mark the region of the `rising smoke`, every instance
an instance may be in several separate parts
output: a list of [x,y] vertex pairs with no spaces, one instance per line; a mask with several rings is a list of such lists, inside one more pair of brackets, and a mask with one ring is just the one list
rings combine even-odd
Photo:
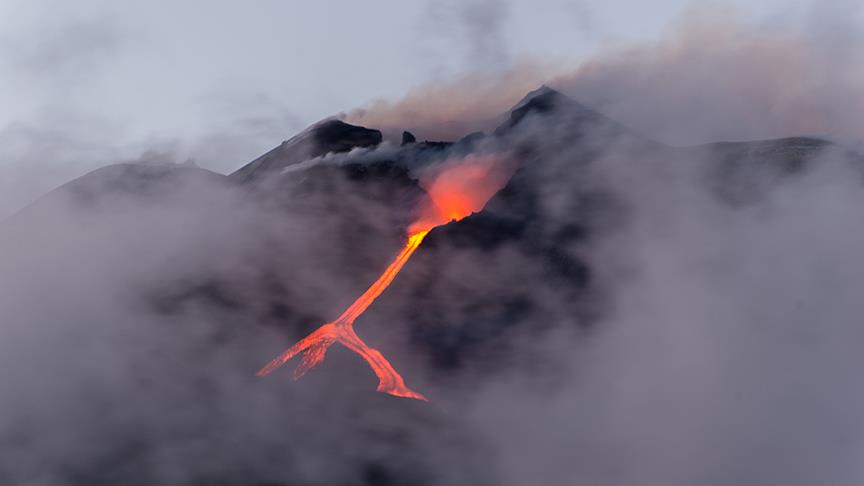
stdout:
[[515,64],[502,73],[478,72],[420,89],[395,102],[379,101],[348,114],[348,121],[389,129],[408,127],[425,139],[450,139],[474,130],[487,130],[501,122],[495,117],[509,108],[528,91],[544,83],[659,141],[682,145],[728,140],[742,140],[799,135],[825,136],[853,144],[862,144],[862,127],[864,72],[855,58],[864,40],[854,21],[862,17],[861,9],[851,4],[842,9],[839,4],[833,8],[813,5],[810,22],[802,24],[755,24],[742,18],[735,10],[718,6],[688,10],[660,40],[635,44],[613,44],[572,70],[532,60]]
[[[409,403],[369,393],[375,378],[350,352],[334,349],[323,367],[295,384],[284,375],[258,380],[253,373],[265,360],[346,306],[376,275],[399,246],[419,194],[357,185],[332,167],[357,161],[369,167],[400,152],[391,146],[322,159],[290,188],[303,196],[272,203],[199,169],[164,164],[144,166],[145,182],[130,191],[104,195],[98,187],[56,193],[1,224],[0,241],[0,482],[7,484],[429,484],[766,485],[857,484],[861,482],[862,420],[860,293],[864,283],[861,167],[839,150],[825,150],[792,176],[769,166],[728,180],[748,196],[731,199],[717,187],[718,161],[711,148],[638,150],[589,131],[577,144],[559,125],[536,117],[513,138],[535,142],[522,161],[530,170],[543,237],[560,236],[573,220],[588,221],[589,237],[563,238],[562,249],[590,266],[596,311],[586,325],[574,318],[560,281],[539,275],[531,253],[512,240],[483,250],[444,242],[427,249],[447,283],[415,283],[412,276],[369,311],[363,333],[429,394],[431,405]],[[552,75],[548,83],[645,135],[675,144],[817,134],[853,144],[860,140],[861,69],[824,37],[756,29],[732,18],[691,15],[666,40],[603,54],[571,73]],[[501,122],[497,117],[546,76],[517,68],[477,97],[477,77],[363,109],[348,118],[371,127],[414,130],[451,139]],[[490,302],[513,294],[515,283],[542,311],[543,325],[525,321],[488,343],[466,347],[461,361],[442,367],[425,344],[409,336],[410,309],[426,298],[443,304],[434,309],[447,318],[479,296]],[[493,140],[483,150],[502,150]]]

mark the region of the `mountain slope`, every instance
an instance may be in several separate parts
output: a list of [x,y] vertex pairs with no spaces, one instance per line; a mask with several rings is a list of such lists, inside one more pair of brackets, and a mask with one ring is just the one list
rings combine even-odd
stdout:
[[320,122],[312,126],[232,173],[230,177],[235,180],[242,182],[250,182],[266,176],[297,163],[329,153],[337,153],[346,152],[358,147],[372,147],[382,142],[382,136],[380,131],[348,124],[339,120],[332,119]]

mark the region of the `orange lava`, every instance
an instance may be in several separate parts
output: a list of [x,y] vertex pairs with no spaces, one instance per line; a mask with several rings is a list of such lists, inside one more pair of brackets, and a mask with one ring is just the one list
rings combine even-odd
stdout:
[[421,215],[409,229],[408,240],[402,250],[381,275],[356,301],[335,320],[324,324],[281,354],[256,373],[263,377],[278,368],[297,355],[302,355],[300,363],[293,374],[296,380],[324,360],[328,348],[335,342],[339,342],[362,357],[372,368],[379,380],[377,391],[400,397],[427,400],[425,396],[407,387],[402,377],[379,350],[370,347],[356,335],[353,326],[355,321],[386,289],[419,246],[432,228],[453,221],[458,221],[483,208],[489,198],[503,186],[512,174],[512,170],[501,170],[497,156],[471,156],[446,164],[421,184],[429,195],[429,204],[421,210]]
[[379,278],[341,315],[334,321],[323,325],[280,355],[258,371],[257,376],[264,376],[279,367],[298,354],[303,353],[302,361],[295,370],[294,379],[299,378],[309,370],[324,360],[327,348],[335,342],[339,342],[365,359],[372,368],[379,380],[377,391],[387,393],[395,396],[426,400],[425,396],[408,388],[401,376],[378,350],[370,347],[358,337],[353,328],[354,321],[367,309],[392,281],[429,232],[425,230],[411,235],[402,251]]
[[420,209],[420,218],[409,228],[410,232],[433,228],[451,221],[458,221],[471,214],[482,210],[488,200],[506,184],[513,172],[513,168],[508,166],[501,157],[489,155],[470,155],[465,158],[445,163],[426,180],[421,180],[421,185],[429,195],[428,204]]

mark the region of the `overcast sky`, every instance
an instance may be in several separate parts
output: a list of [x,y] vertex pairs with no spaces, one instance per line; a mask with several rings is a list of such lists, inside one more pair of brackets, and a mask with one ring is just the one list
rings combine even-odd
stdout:
[[[573,63],[606,43],[657,36],[685,7],[699,4],[682,0],[642,1],[557,0],[463,1],[352,1],[298,2],[287,0],[118,2],[114,1],[4,0],[0,2],[0,44],[3,50],[0,73],[2,79],[0,125],[63,115],[102,117],[142,135],[181,136],[218,119],[230,120],[231,116],[280,113],[299,126],[365,103],[375,97],[394,98],[421,84],[476,68],[495,69],[529,56]],[[788,1],[768,0],[752,8],[739,1],[744,12],[766,18],[797,14]]]
[[[660,36],[685,10],[704,6],[706,2],[607,0],[321,1],[259,0],[251,1],[197,0],[125,2],[106,0],[0,0],[0,189],[17,203],[93,166],[155,150],[195,159],[202,166],[223,172],[233,170],[316,120],[366,104],[377,98],[395,99],[422,85],[470,72],[503,70],[526,59],[573,67],[592,53],[625,42],[647,40]],[[767,26],[806,18],[815,12],[806,0],[761,0],[756,7],[746,0],[728,1],[746,18]],[[40,164],[52,165],[59,175],[51,179]]]

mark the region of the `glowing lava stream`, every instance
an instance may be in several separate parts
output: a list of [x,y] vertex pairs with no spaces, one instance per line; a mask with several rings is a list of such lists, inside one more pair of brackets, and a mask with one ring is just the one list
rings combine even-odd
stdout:
[[408,388],[403,379],[381,352],[368,346],[354,331],[354,322],[386,289],[419,246],[432,228],[453,221],[457,221],[483,208],[490,197],[502,187],[512,174],[512,170],[500,170],[499,159],[493,156],[469,156],[444,166],[425,188],[430,197],[431,204],[425,210],[425,214],[409,228],[408,240],[403,249],[377,280],[346,310],[336,320],[324,324],[281,354],[256,373],[263,377],[278,368],[302,352],[301,362],[293,373],[296,380],[324,360],[327,350],[333,343],[339,342],[365,359],[379,379],[377,391],[400,397],[427,400],[425,396]]
[[354,322],[389,285],[424,239],[430,230],[423,230],[410,235],[405,247],[379,278],[341,315],[334,321],[323,325],[277,357],[256,373],[260,376],[264,376],[282,365],[299,353],[304,352],[302,361],[295,371],[294,378],[299,378],[309,370],[324,360],[328,346],[338,341],[365,359],[373,369],[379,380],[377,391],[397,396],[426,400],[423,395],[409,389],[401,376],[378,350],[370,347],[360,339],[353,329]]

